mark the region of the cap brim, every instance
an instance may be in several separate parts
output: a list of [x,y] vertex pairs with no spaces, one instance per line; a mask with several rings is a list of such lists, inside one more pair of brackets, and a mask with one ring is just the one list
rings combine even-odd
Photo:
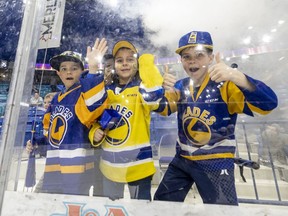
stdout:
[[189,47],[194,47],[200,45],[201,45],[206,48],[213,50],[213,46],[209,45],[201,44],[188,44],[190,45],[183,46],[175,50],[177,51],[174,51],[178,54],[182,53],[180,52]]
[[114,46],[112,52],[113,57],[115,57],[116,54],[120,48],[128,48],[132,50],[133,52],[137,53],[137,49],[135,48],[133,44],[127,41],[118,41]]
[[81,66],[84,71],[84,67],[83,62],[76,58],[71,56],[64,56],[58,55],[60,56],[56,56],[50,59],[50,63],[51,67],[58,71],[59,71],[59,68],[61,63],[66,61],[70,61],[78,63],[80,63]]

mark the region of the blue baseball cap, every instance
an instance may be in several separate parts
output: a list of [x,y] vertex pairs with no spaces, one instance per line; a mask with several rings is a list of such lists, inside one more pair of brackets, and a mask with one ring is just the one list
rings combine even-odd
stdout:
[[202,46],[210,49],[213,50],[213,44],[212,39],[210,33],[206,32],[198,31],[193,31],[186,34],[180,38],[178,48],[175,52],[178,54],[184,49],[189,47],[193,47],[198,45],[202,45]]

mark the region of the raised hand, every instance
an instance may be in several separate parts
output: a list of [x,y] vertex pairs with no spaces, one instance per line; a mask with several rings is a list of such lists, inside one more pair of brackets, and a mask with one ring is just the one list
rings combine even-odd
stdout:
[[107,51],[108,49],[107,42],[105,38],[102,38],[101,40],[98,38],[96,38],[95,42],[93,47],[88,46],[87,49],[86,59],[88,63],[89,67],[89,72],[92,73],[96,73],[98,69],[98,67],[101,63],[104,55]]
[[216,64],[211,67],[210,66],[209,72],[211,80],[220,83],[218,82],[228,81],[232,80],[234,74],[237,69],[234,69],[225,64],[221,59],[220,54],[221,53],[217,53],[215,57]]
[[246,89],[250,91],[254,91],[255,87],[252,83],[250,83],[246,77],[242,72],[235,68],[232,68],[227,65],[221,60],[220,53],[217,53],[215,57],[216,64],[211,67],[210,67],[209,71],[210,79],[213,81],[218,82],[231,81],[237,85],[238,86]]
[[163,80],[164,78],[163,85],[164,89],[168,91],[172,91],[174,88],[174,84],[175,84],[177,80],[176,81],[176,76],[173,75],[169,73],[169,69],[168,65],[164,65],[164,71]]

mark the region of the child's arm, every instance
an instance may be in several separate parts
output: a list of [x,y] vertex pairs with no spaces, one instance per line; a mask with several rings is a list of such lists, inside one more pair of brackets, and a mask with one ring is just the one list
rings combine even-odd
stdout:
[[88,46],[87,48],[87,52],[86,57],[88,62],[89,68],[89,73],[94,74],[96,74],[102,61],[102,59],[108,48],[106,39],[104,38],[101,39],[101,40],[98,38],[97,37],[95,43],[93,47]]

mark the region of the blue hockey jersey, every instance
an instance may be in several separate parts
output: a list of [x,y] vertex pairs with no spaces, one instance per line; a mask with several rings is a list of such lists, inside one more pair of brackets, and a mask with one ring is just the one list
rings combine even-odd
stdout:
[[195,88],[189,78],[185,78],[179,81],[174,85],[175,91],[165,93],[165,98],[161,104],[163,110],[162,115],[169,115],[174,112],[177,112],[178,124],[177,154],[185,158],[192,160],[203,160],[221,158],[233,158],[236,146],[234,132],[237,118],[237,114],[244,113],[251,116],[258,114],[264,115],[270,113],[277,105],[277,97],[273,91],[266,85],[262,82],[246,76],[249,81],[255,86],[255,90],[252,92],[241,88],[229,81],[218,83],[211,81],[208,74],[199,88]]
[[103,76],[88,74],[86,78],[81,78],[79,83],[75,84],[65,92],[58,93],[53,99],[44,117],[43,122],[44,128],[47,132],[47,138],[50,145],[48,146],[43,185],[43,192],[88,195],[89,189],[93,182],[95,175],[94,167],[96,158],[95,159],[94,150],[89,143],[88,136],[89,130],[92,124],[103,112],[107,105],[107,94],[104,87]]

